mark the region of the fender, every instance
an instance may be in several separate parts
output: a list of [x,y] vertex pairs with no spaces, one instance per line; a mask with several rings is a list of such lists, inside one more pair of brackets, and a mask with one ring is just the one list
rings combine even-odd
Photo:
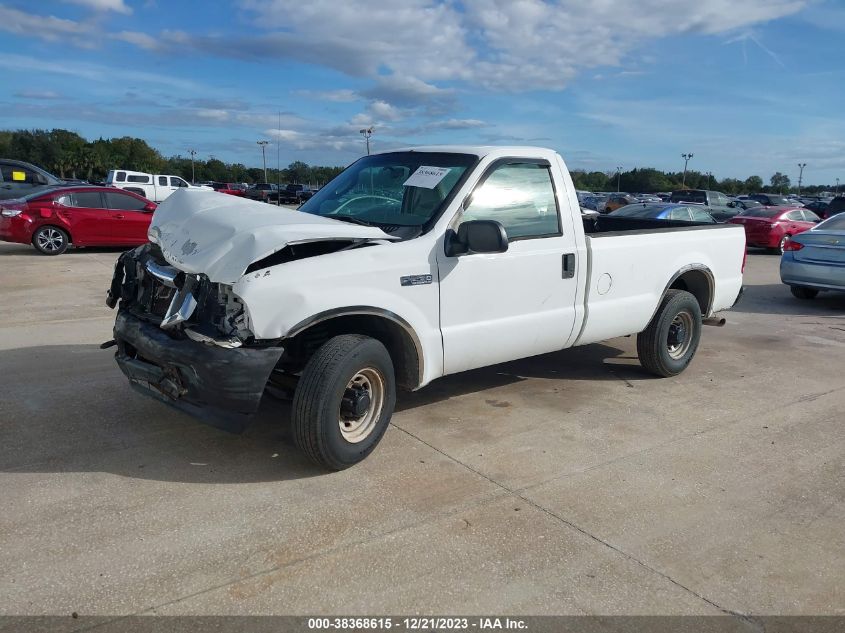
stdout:
[[[667,292],[676,281],[687,272],[696,271],[703,273],[708,283],[708,302],[705,310],[702,310],[702,317],[707,318],[711,312],[715,295],[715,281],[714,276],[710,268],[703,264],[689,264],[680,269],[670,278],[669,282],[665,285],[661,298],[665,296]],[[660,300],[655,308],[649,323],[653,319],[660,306]]]
[[346,307],[330,309],[316,314],[301,321],[292,327],[283,338],[282,341],[292,338],[312,326],[331,319],[343,316],[357,316],[362,315],[382,317],[400,326],[410,337],[415,347],[418,360],[418,384],[422,384],[424,375],[424,365],[425,361],[421,342],[413,328],[406,320],[391,311],[371,306],[350,306]]

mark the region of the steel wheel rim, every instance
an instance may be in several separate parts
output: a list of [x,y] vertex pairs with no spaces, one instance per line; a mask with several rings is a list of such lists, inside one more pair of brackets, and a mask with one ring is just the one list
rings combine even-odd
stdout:
[[64,239],[61,233],[55,229],[45,229],[40,231],[37,236],[37,240],[39,245],[43,250],[52,252],[60,249],[64,243]]
[[670,325],[667,337],[667,350],[670,357],[675,360],[681,359],[688,351],[692,342],[693,322],[693,317],[688,311],[682,311],[675,316]]
[[348,394],[352,390],[362,390],[366,392],[369,398],[369,407],[360,415],[347,414],[343,412],[342,405],[339,411],[338,423],[342,438],[351,443],[360,443],[368,437],[376,426],[384,407],[385,397],[385,382],[381,373],[374,368],[368,367],[358,371],[349,381],[344,394]]

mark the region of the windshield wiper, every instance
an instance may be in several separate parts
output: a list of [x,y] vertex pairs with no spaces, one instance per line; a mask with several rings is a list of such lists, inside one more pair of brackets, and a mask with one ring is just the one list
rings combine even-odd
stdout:
[[374,226],[375,224],[351,216],[339,215],[332,215],[326,216],[336,220],[338,220],[365,226]]

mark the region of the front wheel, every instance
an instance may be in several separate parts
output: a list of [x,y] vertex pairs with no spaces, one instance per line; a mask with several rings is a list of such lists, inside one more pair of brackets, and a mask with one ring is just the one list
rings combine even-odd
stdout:
[[69,238],[67,233],[63,230],[57,227],[51,226],[42,226],[34,234],[32,240],[33,246],[41,253],[45,255],[59,255],[65,252],[69,246]]
[[790,290],[793,296],[800,299],[814,299],[818,295],[819,291],[816,289],[800,286],[790,286]]
[[668,377],[680,374],[692,360],[699,344],[702,324],[700,307],[697,300],[691,293],[671,288],[663,298],[657,312],[645,330],[637,335],[637,348],[639,360],[644,368],[657,376]]
[[396,388],[393,363],[387,350],[380,341],[366,336],[353,334],[333,337],[320,348],[308,361],[302,373],[294,395],[292,421],[294,439],[298,447],[319,465],[330,470],[342,470],[362,461],[372,452],[383,436],[391,419],[395,404]]

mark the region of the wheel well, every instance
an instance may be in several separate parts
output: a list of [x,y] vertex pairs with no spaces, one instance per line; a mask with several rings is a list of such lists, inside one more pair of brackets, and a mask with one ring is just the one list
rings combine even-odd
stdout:
[[39,226],[34,230],[32,234],[31,241],[34,241],[35,235],[38,231],[43,228],[50,227],[63,231],[68,237],[68,243],[71,244],[74,242],[71,232],[66,227],[50,223],[46,223]]
[[696,299],[700,307],[702,316],[707,317],[709,313],[713,298],[713,286],[712,277],[708,271],[704,269],[691,269],[684,272],[672,281],[669,288],[683,290],[691,293]]
[[352,314],[334,317],[317,323],[298,333],[293,337],[284,341],[285,351],[277,367],[285,372],[298,373],[316,350],[332,337],[345,334],[362,334],[379,340],[387,349],[395,368],[397,384],[406,389],[414,389],[421,384],[421,351],[418,347],[411,332],[397,322],[385,317],[373,315]]

